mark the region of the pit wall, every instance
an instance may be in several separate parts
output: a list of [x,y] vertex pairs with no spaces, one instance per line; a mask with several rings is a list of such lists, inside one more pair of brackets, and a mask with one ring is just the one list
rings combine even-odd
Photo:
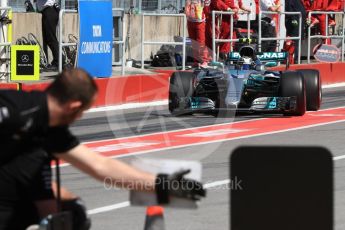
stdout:
[[[316,63],[312,64],[309,64],[291,65],[289,69],[291,70],[306,69],[319,69],[322,82],[323,86],[324,85],[339,83],[344,83],[345,81],[345,63]],[[272,68],[275,70],[285,70],[285,67],[275,67],[277,68]]]
[[[117,76],[110,78],[95,79],[99,89],[98,99],[94,106],[96,107],[132,103],[139,103],[157,101],[166,100],[168,99],[169,79],[174,71],[156,70],[157,74],[145,75],[123,76]],[[324,63],[320,64],[296,65],[290,66],[290,70],[303,69],[318,69],[320,72],[322,83],[324,85],[339,83],[345,83],[345,63]],[[0,83],[0,89],[8,88],[16,90],[18,89],[27,91],[36,90],[43,90],[47,87],[49,83],[28,84],[22,83]],[[273,70],[284,70],[284,67],[277,67]]]

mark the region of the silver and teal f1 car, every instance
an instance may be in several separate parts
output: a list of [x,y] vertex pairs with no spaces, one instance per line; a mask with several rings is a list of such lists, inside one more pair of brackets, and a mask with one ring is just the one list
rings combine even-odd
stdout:
[[239,52],[231,52],[226,63],[214,63],[214,66],[196,69],[192,72],[175,72],[170,79],[169,98],[169,109],[172,114],[179,115],[197,113],[207,113],[217,116],[222,115],[226,115],[228,111],[263,112],[261,113],[280,113],[285,115],[300,116],[304,114],[307,110],[319,110],[322,97],[320,76],[318,70],[308,69],[303,69],[295,71],[271,71],[266,69],[266,67],[272,67],[276,63],[287,59],[287,54],[283,52],[256,53],[253,47],[249,45],[241,48]]

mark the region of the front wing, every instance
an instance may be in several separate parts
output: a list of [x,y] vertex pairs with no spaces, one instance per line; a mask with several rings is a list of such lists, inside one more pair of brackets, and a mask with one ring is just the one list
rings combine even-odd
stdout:
[[[254,100],[249,108],[245,108],[229,106],[228,108],[218,108],[221,110],[237,110],[243,112],[243,111],[252,112],[265,112],[269,113],[280,112],[292,112],[296,110],[296,97],[261,97]],[[208,98],[204,97],[185,97],[180,99],[178,106],[175,112],[178,113],[182,113],[191,112],[189,113],[197,112],[201,112],[219,110],[216,107],[215,102]]]
[[249,110],[256,111],[261,111],[266,112],[264,111],[271,112],[292,112],[296,110],[296,97],[261,97],[254,100]]

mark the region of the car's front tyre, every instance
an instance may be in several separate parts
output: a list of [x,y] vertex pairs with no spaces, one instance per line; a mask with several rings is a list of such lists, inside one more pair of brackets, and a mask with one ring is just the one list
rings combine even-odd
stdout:
[[[171,77],[170,79],[169,94],[169,109],[170,113],[174,114],[176,113],[174,113],[179,106],[179,102],[181,98],[188,97],[192,97],[193,95],[193,86],[192,84],[194,76],[192,72],[174,72]],[[179,115],[182,114],[186,114],[182,111],[179,111]]]
[[302,69],[297,71],[303,74],[306,87],[306,106],[308,111],[318,111],[321,105],[322,98],[321,81],[318,70],[310,69]]
[[306,95],[305,82],[303,76],[300,72],[292,71],[290,72],[283,72],[280,81],[280,96],[285,97],[296,97],[296,106],[294,111],[292,111],[284,113],[284,115],[301,116],[305,114],[306,110]]

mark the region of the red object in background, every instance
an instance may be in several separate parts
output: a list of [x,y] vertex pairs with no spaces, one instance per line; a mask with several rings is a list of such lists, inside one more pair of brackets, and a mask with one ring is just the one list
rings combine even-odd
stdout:
[[343,0],[339,0],[338,2],[339,10],[342,11],[344,10],[345,5],[345,1]]
[[[280,18],[278,14],[274,14],[272,19],[275,23],[275,29],[276,35],[278,35],[280,31],[280,20],[279,20]],[[275,0],[275,4],[277,5],[280,4],[280,0]],[[280,9],[281,10],[282,10],[281,6]]]
[[206,37],[205,39],[206,33],[205,35],[206,23],[204,22],[194,22],[188,21],[187,23],[188,33],[190,38],[192,42],[192,46],[194,61],[195,65],[197,62],[202,63],[209,61],[208,60],[208,51],[206,45]]
[[[97,101],[93,107],[117,105],[121,104],[132,103],[148,102],[164,100],[168,100],[169,83],[169,79],[174,71],[168,70],[156,70],[157,74],[141,75],[123,76],[95,79],[99,89],[99,93]],[[319,70],[323,85],[339,83],[345,82],[344,70],[345,68],[345,63],[339,62],[337,63],[317,63],[311,64],[291,65],[289,69],[291,70],[302,69],[315,69]],[[43,90],[47,87],[49,83],[27,84],[21,84],[21,90]],[[5,83],[0,84],[0,88],[16,89],[18,85],[17,83]],[[281,71],[285,70],[285,67],[281,66],[273,68],[271,69],[277,71]]]
[[328,3],[327,10],[330,11],[342,11],[344,10],[344,6],[345,2],[344,0],[329,0]]
[[294,64],[294,56],[295,48],[295,44],[293,40],[287,40],[284,42],[283,51],[284,51],[288,53],[289,55],[289,62],[290,64]]
[[255,0],[256,10],[256,15],[258,15],[260,11],[260,9],[259,0]]
[[[223,20],[221,24],[220,40],[221,39],[230,39],[230,32],[231,34],[230,27],[231,25],[229,21],[225,21]],[[220,43],[219,48],[220,46],[219,52],[222,53],[228,53],[230,52],[230,48],[231,44],[233,47],[234,43],[235,42],[228,42],[226,43]],[[235,30],[233,30],[233,35],[232,39],[236,39],[237,38]]]
[[0,83],[0,90],[20,90],[21,88],[21,84],[19,83]]
[[192,41],[192,46],[194,62],[195,66],[199,63],[204,63],[208,61],[208,52],[205,45],[205,31],[206,21],[205,23],[206,17],[207,7],[204,6],[201,0],[197,1],[187,1],[185,6],[186,10],[187,22],[187,27],[189,36]]
[[[205,4],[204,10],[206,17],[206,46],[210,49],[212,50],[212,11],[227,11],[228,7],[223,1],[224,0],[211,0],[209,5],[206,5],[206,1]],[[219,17],[216,16],[215,24],[216,28],[215,38],[216,36],[216,39],[219,35],[219,29],[217,26]]]
[[[302,2],[307,12],[307,14],[311,11],[324,11],[327,9],[328,5],[328,0],[314,0],[312,4],[310,0],[302,0]],[[314,14],[311,18],[312,22],[313,21],[316,19],[319,21],[318,26],[321,35],[326,35],[326,15],[322,14]]]
[[[231,25],[231,17],[227,15],[223,15],[220,32],[220,39],[230,39]],[[239,10],[239,5],[242,5],[242,0],[238,1],[238,5],[236,4],[234,0],[224,0],[225,4],[230,8],[234,10]],[[223,53],[229,53],[230,51],[230,46],[234,44],[235,43],[226,42],[228,43],[220,43],[219,48],[220,46],[220,52]],[[233,17],[234,20],[238,19],[238,15],[236,13]],[[236,39],[236,34],[234,30],[233,33],[233,39]]]

